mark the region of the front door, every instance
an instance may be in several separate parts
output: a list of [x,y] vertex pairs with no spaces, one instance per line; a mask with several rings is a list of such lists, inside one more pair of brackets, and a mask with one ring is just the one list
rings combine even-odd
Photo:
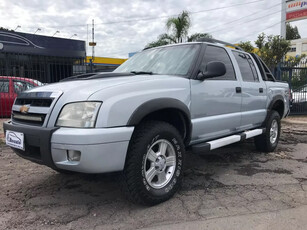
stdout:
[[219,61],[224,63],[226,67],[226,74],[222,76],[203,80],[204,81],[191,79],[191,100],[192,132],[192,138],[191,143],[195,143],[212,139],[228,135],[235,132],[240,125],[241,121],[241,82],[236,77],[233,65],[228,53],[223,47],[220,47],[208,45],[206,48],[204,57],[201,65],[205,66],[212,61]]

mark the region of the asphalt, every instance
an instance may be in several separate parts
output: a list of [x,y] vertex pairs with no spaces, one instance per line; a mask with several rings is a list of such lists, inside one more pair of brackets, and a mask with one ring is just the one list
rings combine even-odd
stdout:
[[292,229],[299,230],[306,230],[307,222],[306,214],[307,212],[307,205],[304,205],[297,208],[293,208],[271,212],[267,212],[234,216],[226,217],[215,218],[206,220],[188,222],[158,226],[147,228],[144,229],[149,230],[192,230],[190,229],[197,230],[209,229],[212,230],[223,230],[246,229],[261,230],[265,229],[274,230],[288,230]]
[[18,157],[8,148],[3,145],[0,146],[0,229],[104,229],[243,229],[306,229],[307,181],[307,125],[284,123],[280,143],[276,151],[268,154],[258,152],[250,140],[213,151],[210,155],[199,156],[187,154],[184,174],[185,178],[182,189],[170,200],[162,204],[152,207],[146,207],[132,204],[123,197],[118,182],[118,174],[94,175],[62,175],[46,167],[32,163]]

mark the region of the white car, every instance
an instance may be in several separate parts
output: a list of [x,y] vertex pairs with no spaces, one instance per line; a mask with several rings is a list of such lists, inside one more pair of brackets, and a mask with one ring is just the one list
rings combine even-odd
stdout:
[[302,87],[294,91],[293,90],[292,96],[294,104],[295,103],[300,103],[307,102],[307,84]]

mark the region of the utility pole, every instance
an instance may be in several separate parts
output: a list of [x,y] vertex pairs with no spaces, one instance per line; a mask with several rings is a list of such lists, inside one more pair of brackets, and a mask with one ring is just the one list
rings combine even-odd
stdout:
[[88,30],[88,25],[90,24],[87,24],[87,39],[86,43],[87,41],[86,48],[86,53],[88,56],[88,51],[89,41],[88,37],[89,39]]
[[92,40],[93,41],[89,42],[89,46],[93,47],[92,48],[92,58],[88,61],[90,61],[90,71],[93,72],[93,66],[95,55],[95,51],[94,46],[95,48],[96,44],[94,40],[95,40],[94,37],[94,19],[92,19]]
[[284,38],[286,38],[286,0],[281,0],[282,4],[281,2],[282,5],[281,14],[281,36]]
[[[92,44],[95,44],[94,39],[94,19],[92,19]],[[92,59],[94,62],[95,52],[95,45],[93,45],[92,48]]]

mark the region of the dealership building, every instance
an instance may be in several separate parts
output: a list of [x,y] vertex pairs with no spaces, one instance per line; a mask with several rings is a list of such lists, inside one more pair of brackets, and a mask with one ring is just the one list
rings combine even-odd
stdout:
[[42,82],[47,83],[56,82],[64,78],[77,74],[86,72],[85,59],[86,61],[86,46],[85,41],[52,37],[25,33],[16,32],[7,30],[0,30],[0,76],[15,76],[36,79]]
[[87,56],[85,62],[85,63],[87,66],[86,68],[87,72],[108,72],[112,71],[127,60],[128,59],[118,58],[99,57],[94,57],[94,60],[91,56]]

